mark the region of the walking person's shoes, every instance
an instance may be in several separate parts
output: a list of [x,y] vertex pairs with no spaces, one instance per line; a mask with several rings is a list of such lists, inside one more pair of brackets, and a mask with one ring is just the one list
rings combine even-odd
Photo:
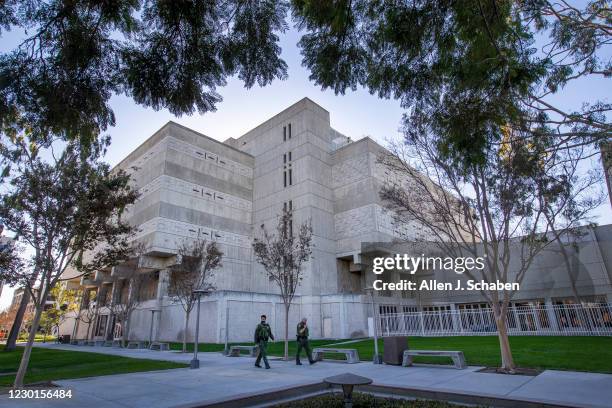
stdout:
[[296,365],[302,365],[300,361],[298,361],[297,360]]
[[316,363],[318,361],[314,360],[310,360],[312,361],[309,361],[310,365],[312,365]]
[[270,369],[270,366],[269,365],[264,368],[266,369]]
[[255,364],[255,367],[260,368],[262,368],[262,366],[258,364]]

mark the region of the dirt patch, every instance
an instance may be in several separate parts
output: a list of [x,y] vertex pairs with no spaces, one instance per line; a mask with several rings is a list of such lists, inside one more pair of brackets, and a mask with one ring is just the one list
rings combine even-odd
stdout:
[[543,370],[534,369],[530,368],[516,368],[513,372],[509,372],[501,369],[497,367],[486,367],[475,372],[488,373],[496,374],[511,375],[515,375],[536,376],[540,374]]

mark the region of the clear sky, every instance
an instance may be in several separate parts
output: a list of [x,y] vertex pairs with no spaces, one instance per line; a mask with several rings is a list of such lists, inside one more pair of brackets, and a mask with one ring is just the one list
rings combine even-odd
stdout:
[[[219,110],[202,115],[175,117],[166,110],[156,111],[139,106],[126,96],[114,96],[111,102],[116,116],[116,126],[106,132],[112,136],[112,143],[106,159],[112,164],[116,164],[167,122],[172,120],[218,140],[223,141],[230,137],[238,137],[304,97],[308,97],[330,112],[332,127],[355,140],[368,135],[383,145],[386,140],[398,137],[401,118],[404,111],[396,100],[382,100],[363,89],[337,96],[331,90],[323,91],[308,80],[309,73],[301,64],[301,57],[297,44],[300,34],[293,29],[281,36],[282,55],[288,66],[288,80],[276,81],[263,89],[257,86],[246,90],[239,80],[230,79],[227,86],[218,90],[225,100],[216,106]],[[609,82],[589,80],[574,84],[556,98],[556,102],[568,109],[576,108],[576,101],[590,100],[607,97],[610,93]],[[16,46],[21,36],[17,33],[2,33],[0,51],[6,51]],[[607,201],[596,213],[598,224],[612,223],[612,212]],[[5,288],[0,299],[0,310],[7,306],[12,296],[12,290]],[[602,166],[598,156],[591,160],[591,166]]]

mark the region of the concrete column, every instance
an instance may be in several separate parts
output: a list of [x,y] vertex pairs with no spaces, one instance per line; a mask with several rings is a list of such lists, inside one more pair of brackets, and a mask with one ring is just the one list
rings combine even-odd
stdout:
[[104,340],[107,340],[112,332],[113,328],[110,327],[112,323],[113,309],[114,304],[117,300],[118,284],[119,280],[115,279],[112,283],[111,294],[109,309],[109,313],[107,319],[104,336]]
[[226,322],[225,315],[227,303],[226,294],[225,292],[222,292],[222,296],[218,297],[217,304],[217,319],[218,325],[217,334],[217,338],[216,342],[221,343],[225,341],[225,329],[226,331],[225,322]]
[[545,301],[545,305],[548,318],[550,325],[550,329],[554,331],[559,331],[559,328],[555,312],[554,311],[554,306],[551,298],[546,298]]
[[153,337],[154,341],[160,341],[160,333],[162,320],[163,308],[163,298],[168,295],[168,288],[170,277],[170,272],[167,268],[159,271],[159,275],[157,291],[156,297],[157,301],[157,307],[160,311],[155,313],[155,325]]
[[168,269],[164,269],[159,271],[159,277],[157,291],[157,298],[159,304],[163,298],[163,297],[168,295],[168,288],[170,276],[170,273]]
[[341,297],[339,305],[340,311],[339,310],[340,330],[340,338],[348,338],[347,332],[346,313],[346,307],[345,300],[343,295],[341,295]]
[[457,332],[463,332],[463,328],[461,320],[460,312],[459,311],[454,303],[450,303],[450,307],[452,319],[453,330]]

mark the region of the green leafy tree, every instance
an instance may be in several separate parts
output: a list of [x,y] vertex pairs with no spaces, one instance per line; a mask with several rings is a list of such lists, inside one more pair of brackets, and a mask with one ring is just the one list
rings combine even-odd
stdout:
[[248,87],[268,84],[275,78],[285,78],[287,64],[281,59],[278,34],[286,30],[287,3],[278,0],[242,1],[212,1],[122,0],[107,2],[53,0],[49,1],[0,1],[0,28],[24,33],[24,40],[12,50],[0,56],[0,125],[7,134],[17,129],[28,129],[39,139],[46,139],[51,135],[91,143],[104,129],[115,124],[115,116],[108,102],[112,96],[122,94],[132,98],[136,103],[156,109],[166,109],[177,115],[212,111],[221,98],[216,89],[225,85],[227,76],[237,76]]
[[45,336],[54,330],[59,337],[59,329],[62,323],[65,322],[68,316],[77,312],[79,308],[78,305],[79,297],[77,289],[68,289],[65,284],[60,284],[53,287],[49,292],[51,301],[53,302],[51,306],[42,311],[40,326]]
[[590,99],[560,102],[559,97],[570,84],[588,80],[605,80],[612,75],[612,65],[606,50],[611,40],[612,26],[608,1],[596,0],[583,2],[534,0],[509,1],[489,0],[451,1],[447,0],[395,1],[346,0],[332,1],[293,0],[293,12],[299,26],[305,32],[299,43],[304,57],[303,62],[311,71],[310,79],[319,85],[339,93],[362,86],[381,97],[398,99],[407,110],[404,123],[416,131],[423,122],[442,138],[438,140],[440,153],[452,159],[455,166],[483,163],[492,144],[500,142],[507,127],[521,137],[537,137],[545,135],[566,146],[595,143],[611,136],[612,126],[606,116],[612,107],[609,102]]
[[35,310],[28,339],[15,380],[15,387],[22,387],[28,365],[33,343],[47,298],[69,267],[84,275],[113,265],[128,257],[130,248],[128,241],[132,232],[132,227],[121,219],[122,211],[136,200],[137,194],[129,185],[129,175],[120,170],[111,172],[110,167],[101,160],[109,142],[108,138],[97,140],[85,147],[75,142],[51,144],[46,148],[37,144],[29,133],[3,141],[1,152],[3,161],[12,163],[5,190],[0,198],[0,217],[8,229],[15,232],[19,241],[31,248],[31,256],[26,258],[27,268],[9,271],[12,280],[20,282],[30,294]]

